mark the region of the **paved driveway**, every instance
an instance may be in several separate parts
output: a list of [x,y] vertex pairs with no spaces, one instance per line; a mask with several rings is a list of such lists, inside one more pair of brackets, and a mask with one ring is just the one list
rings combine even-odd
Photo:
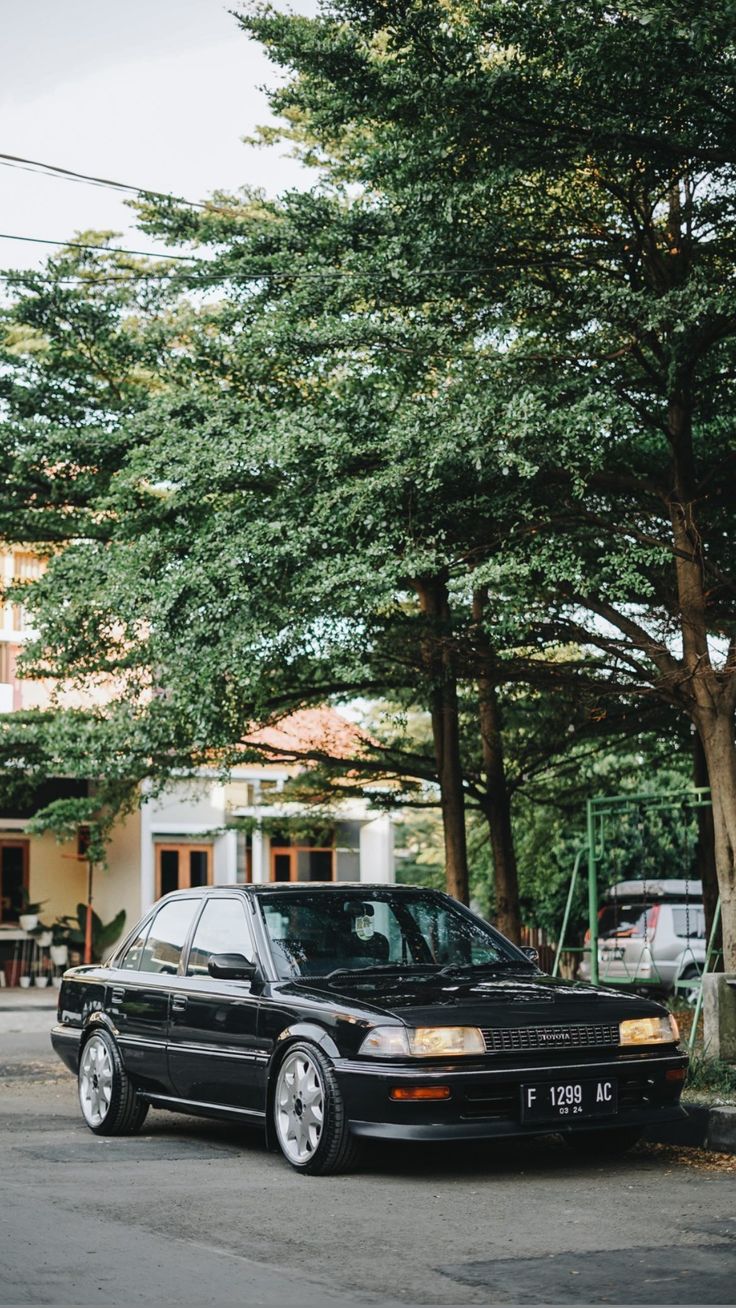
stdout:
[[152,1112],[140,1137],[107,1140],[93,1136],[80,1122],[73,1079],[47,1053],[44,1034],[0,1033],[0,1162],[3,1192],[0,1219],[0,1304],[294,1304],[369,1303],[392,1304],[556,1303],[723,1304],[732,1302],[736,1263],[736,1160],[650,1145],[624,1161],[607,1165],[573,1156],[553,1137],[533,1144],[421,1149],[376,1148],[360,1174],[323,1179],[297,1176],[265,1149],[258,1135],[222,1124]]

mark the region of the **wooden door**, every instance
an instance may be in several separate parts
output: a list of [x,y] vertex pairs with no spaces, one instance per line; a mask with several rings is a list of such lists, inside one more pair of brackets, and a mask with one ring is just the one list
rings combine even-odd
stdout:
[[0,840],[0,921],[6,924],[17,923],[23,908],[23,891],[28,889],[29,863],[29,841],[21,839],[4,839]]
[[174,891],[213,884],[213,846],[209,844],[182,843],[178,844],[156,842],[156,898]]

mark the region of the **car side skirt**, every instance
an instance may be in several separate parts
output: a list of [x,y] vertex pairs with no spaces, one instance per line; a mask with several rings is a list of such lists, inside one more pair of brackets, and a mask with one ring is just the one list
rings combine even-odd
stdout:
[[139,1091],[137,1096],[155,1107],[171,1111],[217,1119],[236,1120],[244,1124],[262,1125],[267,1114],[263,1111],[201,1101],[190,1100],[166,1095]]

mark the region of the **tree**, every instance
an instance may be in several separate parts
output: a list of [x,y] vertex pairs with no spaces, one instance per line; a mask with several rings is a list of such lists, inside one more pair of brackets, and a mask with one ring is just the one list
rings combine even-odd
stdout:
[[732,90],[736,63],[730,5],[721,0],[695,6],[686,0],[615,4],[589,0],[563,11],[548,0],[390,6],[357,1],[333,4],[313,21],[259,11],[241,20],[289,74],[272,99],[298,143],[327,169],[363,187],[377,213],[401,214],[401,227],[386,221],[377,255],[409,270],[401,290],[412,286],[411,270],[437,269],[467,333],[497,341],[508,394],[505,429],[509,468],[545,482],[551,490],[545,511],[530,514],[528,544],[516,551],[520,569],[528,562],[532,589],[555,611],[558,631],[620,660],[620,688],[634,696],[653,695],[692,718],[703,746],[713,798],[715,856],[722,904],[727,967],[736,968],[736,641],[733,607],[731,376],[734,359],[734,168]]

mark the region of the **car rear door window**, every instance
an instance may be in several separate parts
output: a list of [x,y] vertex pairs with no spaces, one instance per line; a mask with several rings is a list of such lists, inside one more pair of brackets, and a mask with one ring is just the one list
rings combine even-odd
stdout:
[[674,931],[677,937],[704,940],[706,935],[704,908],[697,906],[692,906],[688,908],[684,907],[673,907],[672,912]]
[[208,977],[208,959],[212,954],[233,953],[242,955],[249,961],[253,961],[254,952],[244,905],[241,899],[217,898],[207,900],[197,925],[190,950],[187,971],[187,976]]
[[163,905],[154,918],[141,956],[140,972],[174,974],[178,971],[182,951],[199,901],[193,898],[189,899],[174,900]]

